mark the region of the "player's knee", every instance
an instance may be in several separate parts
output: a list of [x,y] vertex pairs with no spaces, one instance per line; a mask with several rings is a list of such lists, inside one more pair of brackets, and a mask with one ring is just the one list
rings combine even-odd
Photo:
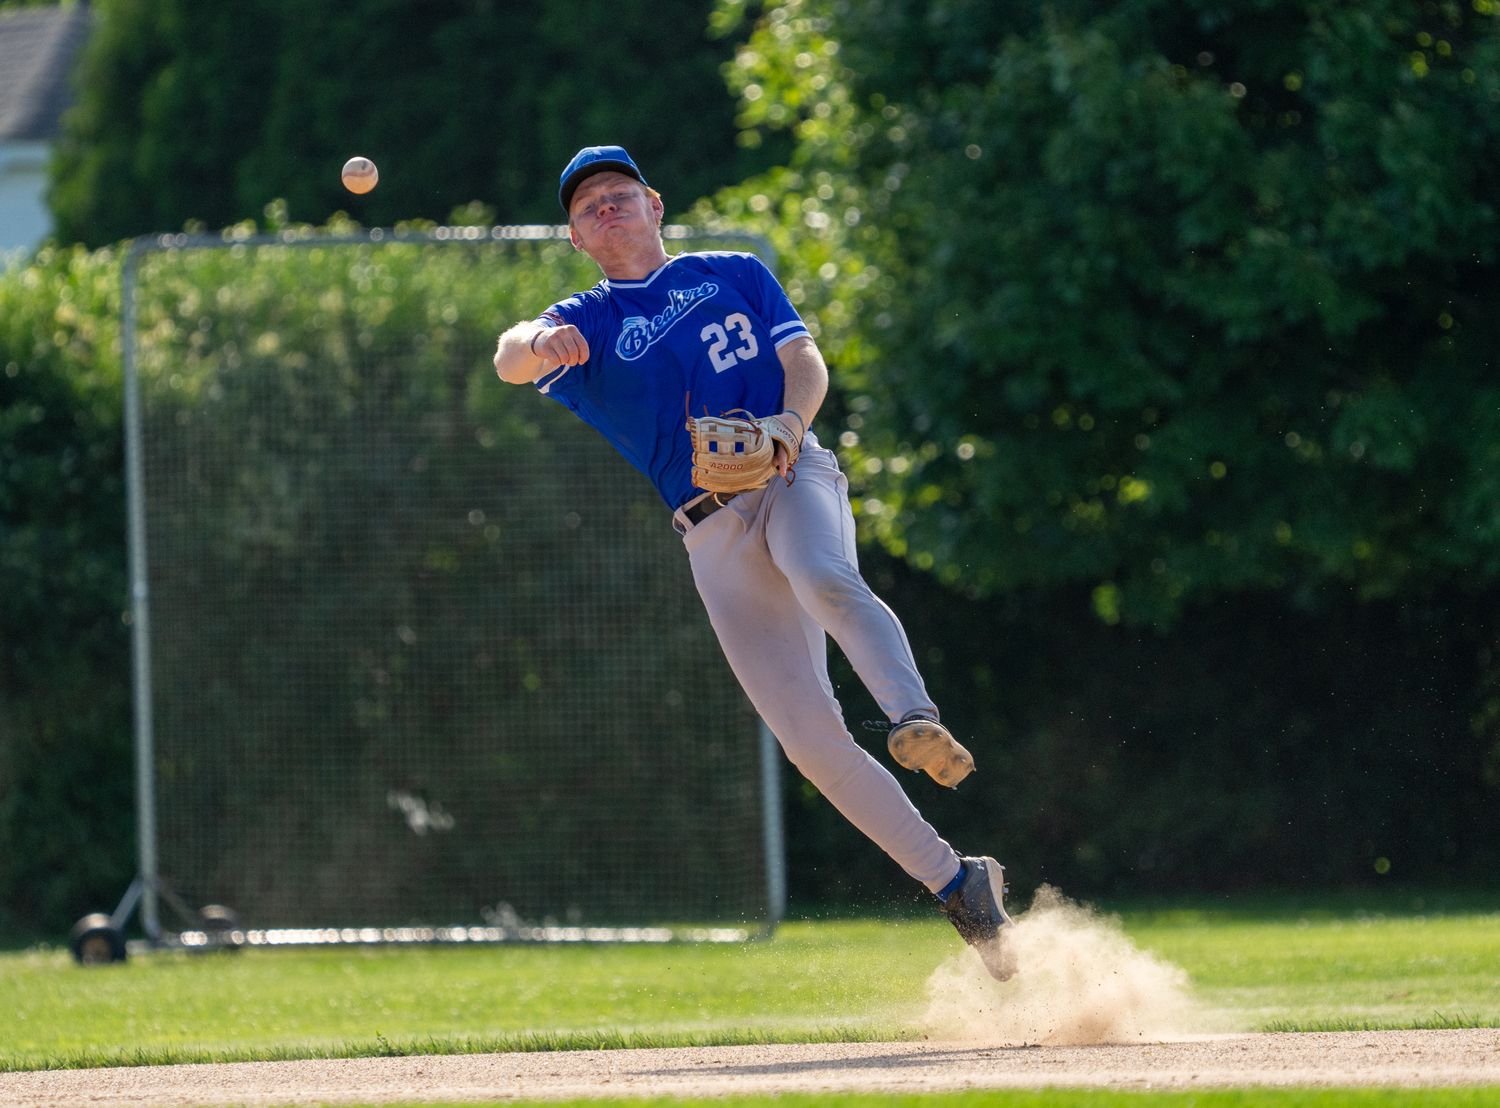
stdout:
[[868,587],[860,577],[845,567],[836,565],[820,564],[809,568],[801,579],[799,592],[803,594],[804,603],[809,603],[824,611],[842,613],[855,608],[865,601],[869,592]]

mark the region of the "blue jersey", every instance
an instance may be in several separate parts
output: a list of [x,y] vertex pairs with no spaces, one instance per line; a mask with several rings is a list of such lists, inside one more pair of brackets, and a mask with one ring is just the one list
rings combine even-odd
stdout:
[[590,358],[584,365],[558,367],[535,381],[539,391],[560,401],[595,428],[651,480],[669,507],[675,509],[701,492],[691,484],[691,446],[685,423],[688,403],[694,415],[744,409],[758,417],[780,413],[783,402],[783,372],[777,352],[782,345],[809,332],[773,275],[755,255],[742,252],[680,253],[640,282],[606,280],[549,308],[537,321],[547,326],[576,326],[588,343]]

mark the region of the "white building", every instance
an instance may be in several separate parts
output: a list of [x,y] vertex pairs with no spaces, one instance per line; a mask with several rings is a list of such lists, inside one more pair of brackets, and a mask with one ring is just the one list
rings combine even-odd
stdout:
[[18,248],[33,249],[53,231],[53,220],[45,200],[51,148],[59,133],[61,116],[74,99],[68,75],[90,31],[91,15],[87,6],[75,4],[66,6],[32,7],[0,11],[0,254]]

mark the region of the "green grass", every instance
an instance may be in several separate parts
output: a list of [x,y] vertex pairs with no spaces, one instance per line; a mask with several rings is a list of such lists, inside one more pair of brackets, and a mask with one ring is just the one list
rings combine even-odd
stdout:
[[1189,972],[1199,997],[1225,1021],[1246,1029],[1282,1031],[1349,1030],[1500,1026],[1500,914],[1424,917],[1318,918],[1316,914],[1282,921],[1213,919],[1206,912],[1130,914],[1124,917],[1127,929],[1140,946],[1151,948]]
[[[0,956],[0,1070],[171,1062],[514,1050],[876,1039],[920,1036],[925,983],[934,968],[960,948],[958,939],[941,919],[790,923],[771,942],[693,947],[458,947],[249,950],[237,955],[157,955],[110,967],[79,969],[65,953],[39,950]],[[1129,911],[1122,919],[1134,940],[1187,970],[1215,1028],[1292,1030],[1500,1025],[1500,914],[1389,918],[1240,918],[1225,908],[1187,911]]]
[[13,1011],[23,1018],[0,1022],[0,1069],[199,1060],[241,1060],[475,1050],[584,1048],[602,1045],[679,1045],[892,1037],[919,1012],[923,980],[959,943],[947,925],[864,922],[788,925],[771,942],[694,946],[451,947],[247,950],[235,955],[156,955],[113,966],[80,969],[62,952],[0,956],[0,1013]]

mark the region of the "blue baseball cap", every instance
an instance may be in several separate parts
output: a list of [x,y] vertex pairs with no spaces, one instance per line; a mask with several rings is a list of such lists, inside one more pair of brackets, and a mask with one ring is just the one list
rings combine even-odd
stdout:
[[595,146],[584,148],[577,153],[561,174],[559,199],[565,213],[570,213],[571,200],[580,184],[593,175],[608,171],[618,172],[634,178],[642,184],[647,185],[645,178],[622,146]]

